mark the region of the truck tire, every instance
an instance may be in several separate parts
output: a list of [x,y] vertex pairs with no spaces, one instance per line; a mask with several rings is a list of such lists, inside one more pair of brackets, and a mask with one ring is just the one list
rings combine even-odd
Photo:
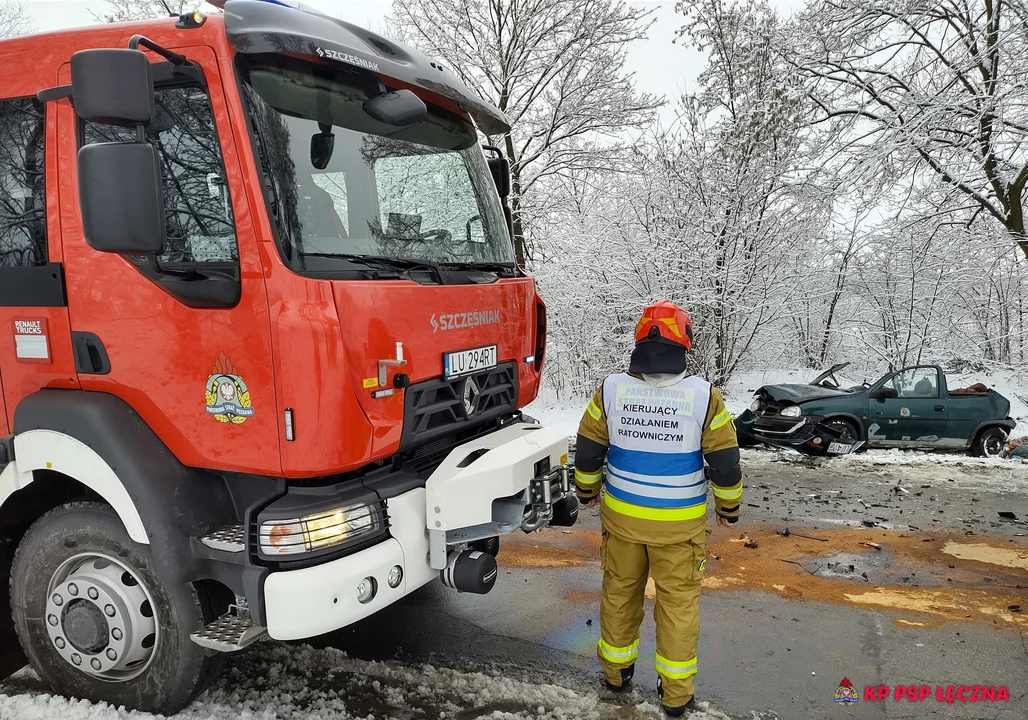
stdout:
[[223,655],[211,655],[191,641],[190,634],[214,618],[218,610],[213,592],[187,584],[171,587],[162,585],[153,569],[148,549],[131,541],[114,510],[97,502],[73,502],[51,510],[34,523],[17,548],[12,567],[10,592],[13,618],[19,641],[32,667],[57,693],[156,714],[173,714],[182,709],[213,682],[222,665]]
[[1007,442],[1008,434],[1002,427],[991,427],[984,430],[978,435],[972,446],[972,454],[978,457],[999,457]]

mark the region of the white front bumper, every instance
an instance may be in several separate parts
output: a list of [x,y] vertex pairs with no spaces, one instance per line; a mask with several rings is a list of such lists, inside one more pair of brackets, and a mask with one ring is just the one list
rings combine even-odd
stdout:
[[514,496],[525,491],[536,476],[536,464],[543,460],[549,460],[548,471],[567,463],[568,441],[566,434],[553,427],[519,423],[494,432],[456,448],[431,475],[426,484],[430,530],[448,531],[492,523],[493,519],[493,500]]
[[[425,490],[420,488],[386,501],[393,536],[370,548],[325,564],[299,570],[277,572],[269,575],[264,586],[264,604],[269,636],[281,640],[294,640],[316,636],[344,627],[372,614],[438,577],[438,572],[430,568],[427,561],[428,543],[424,530],[425,518]],[[375,578],[378,592],[370,602],[362,604],[357,601],[357,587],[365,577]],[[388,572],[395,566],[400,566],[404,571],[402,583],[396,588],[390,588],[387,582]]]
[[[425,489],[419,488],[386,501],[391,537],[372,547],[349,556],[314,567],[270,574],[264,584],[264,605],[269,636],[283,641],[312,637],[339,629],[370,615],[439,577],[439,571],[430,566],[430,529],[434,535],[492,522],[492,501],[523,493],[534,478],[536,463],[548,457],[552,468],[560,467],[567,452],[567,436],[551,427],[516,425],[498,431],[456,448],[430,477]],[[357,601],[357,587],[367,576],[375,579],[378,591],[371,601],[363,605]],[[389,588],[387,574],[395,565],[403,568],[403,579],[397,588]],[[468,463],[467,458],[484,450],[489,450]],[[516,530],[517,525],[492,534]]]

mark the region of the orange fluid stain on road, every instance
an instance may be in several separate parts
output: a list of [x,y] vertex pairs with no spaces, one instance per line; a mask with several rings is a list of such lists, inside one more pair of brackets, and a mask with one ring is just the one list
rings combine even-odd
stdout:
[[[906,615],[894,620],[899,627],[911,628],[934,627],[946,621],[978,622],[996,626],[1028,627],[1028,547],[1026,543],[943,534],[919,534],[878,529],[802,530],[806,534],[822,538],[828,542],[776,535],[775,528],[747,526],[746,535],[757,542],[758,548],[747,548],[737,532],[718,531],[707,538],[707,565],[702,587],[708,591],[762,590],[794,600],[815,600],[864,608],[889,610]],[[598,530],[572,529],[569,533],[552,529],[529,536],[520,536],[505,543],[498,559],[502,566],[524,568],[553,568],[594,564],[599,574],[600,534]],[[830,577],[815,574],[841,553],[852,564],[867,560],[869,582],[860,577],[862,565],[853,573]],[[565,598],[573,602],[598,602],[598,592],[572,589]],[[650,601],[656,596],[652,578],[645,589]],[[867,542],[879,544],[881,551],[860,544]]]

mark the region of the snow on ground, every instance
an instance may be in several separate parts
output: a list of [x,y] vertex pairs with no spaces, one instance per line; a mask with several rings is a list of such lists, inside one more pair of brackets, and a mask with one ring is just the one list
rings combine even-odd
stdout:
[[[558,685],[507,676],[498,668],[468,672],[430,665],[407,665],[397,662],[369,662],[352,659],[340,651],[265,642],[230,660],[230,667],[215,687],[177,716],[176,720],[429,720],[472,720],[488,718],[495,720],[606,720],[616,718],[646,720],[664,717],[655,701],[627,707],[602,700],[597,693],[574,691]],[[34,673],[24,670],[0,686],[0,720],[149,720],[156,716],[51,695]],[[729,720],[725,714],[707,707],[686,717],[690,720]]]
[[839,475],[852,475],[857,472],[866,473],[866,482],[879,484],[919,486],[943,484],[953,489],[981,490],[984,483],[996,491],[1028,493],[1028,460],[976,458],[957,453],[931,453],[903,450],[869,450],[865,452],[828,458],[811,458],[790,450],[754,448],[742,450],[742,465],[747,476],[756,477],[762,471],[772,465],[779,469],[791,466],[820,469],[826,480]]

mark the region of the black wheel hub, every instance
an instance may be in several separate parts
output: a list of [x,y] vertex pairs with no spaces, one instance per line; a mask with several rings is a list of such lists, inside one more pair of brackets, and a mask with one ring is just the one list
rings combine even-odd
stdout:
[[97,605],[84,600],[78,600],[69,604],[64,614],[62,622],[66,638],[75,648],[84,653],[94,654],[104,649],[109,643],[109,626],[103,613]]

